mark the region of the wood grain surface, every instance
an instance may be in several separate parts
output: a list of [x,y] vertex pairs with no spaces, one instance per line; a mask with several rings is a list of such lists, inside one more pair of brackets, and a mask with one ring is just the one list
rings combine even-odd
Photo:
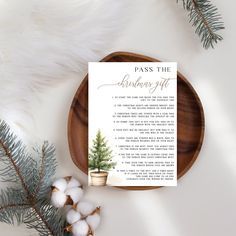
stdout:
[[[195,161],[200,151],[204,135],[204,114],[201,102],[197,94],[194,89],[184,76],[178,72],[177,89],[177,153],[178,151],[177,160],[177,167],[178,179],[186,173],[191,167]],[[70,109],[68,123],[68,139],[71,156],[76,166],[85,173],[88,174],[88,74],[82,82],[75,95]],[[104,62],[145,62],[160,61],[146,56],[125,52],[116,52],[109,55],[102,60]],[[119,188],[130,190],[145,190],[159,187],[154,186],[150,186],[148,187],[121,187]]]

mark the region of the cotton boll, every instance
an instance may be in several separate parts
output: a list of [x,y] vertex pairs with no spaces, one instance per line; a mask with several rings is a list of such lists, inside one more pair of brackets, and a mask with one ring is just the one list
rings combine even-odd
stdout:
[[73,224],[72,227],[72,232],[74,236],[87,236],[87,235],[89,231],[89,227],[86,221],[84,220],[80,220],[82,221],[79,221]]
[[75,204],[76,203],[79,202],[83,195],[83,190],[81,188],[75,187],[76,188],[71,188],[66,190],[65,193],[68,197],[69,195]]
[[89,215],[86,219],[86,221],[93,231],[96,230],[100,223],[100,215],[96,213],[92,215]]
[[52,205],[57,208],[60,208],[64,206],[66,202],[67,198],[67,196],[65,195],[66,194],[60,191],[54,191],[56,192],[52,192],[51,201]]
[[68,182],[67,185],[68,190],[69,188],[80,187],[81,185],[79,181],[72,177],[71,178]]
[[72,209],[72,205],[65,205],[64,208],[64,210],[66,214]]
[[57,188],[59,190],[63,192],[66,190],[67,186],[67,181],[63,178],[61,178],[57,180],[52,184],[52,186]]
[[82,215],[86,215],[86,216],[92,213],[95,209],[94,205],[92,203],[88,202],[79,202],[77,206],[77,211],[79,211]]
[[81,216],[80,213],[73,209],[69,210],[66,216],[66,219],[69,224],[72,224],[80,220]]

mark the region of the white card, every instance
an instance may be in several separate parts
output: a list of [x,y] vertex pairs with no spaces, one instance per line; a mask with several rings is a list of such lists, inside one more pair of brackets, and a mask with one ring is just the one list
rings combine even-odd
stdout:
[[104,185],[117,186],[177,186],[177,63],[173,62],[136,62],[132,63],[124,62],[91,62],[89,65],[89,185],[104,186]]

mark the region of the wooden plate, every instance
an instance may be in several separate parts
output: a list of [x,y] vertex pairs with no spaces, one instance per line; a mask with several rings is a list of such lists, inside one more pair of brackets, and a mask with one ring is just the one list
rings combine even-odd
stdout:
[[[184,76],[178,73],[177,88],[177,117],[178,122],[177,125],[177,146],[178,150],[177,163],[177,167],[178,179],[182,176],[190,169],[197,157],[201,148],[204,135],[204,114],[201,102],[197,94],[191,85]],[[70,109],[68,124],[68,136],[70,152],[75,165],[86,174],[88,173],[88,74],[82,82],[76,93]],[[104,62],[148,62],[157,61],[159,60],[148,57],[132,53],[124,52],[116,52],[109,55],[102,60]],[[150,186],[148,187],[122,187],[120,188],[131,190],[143,190],[157,188],[156,186]]]

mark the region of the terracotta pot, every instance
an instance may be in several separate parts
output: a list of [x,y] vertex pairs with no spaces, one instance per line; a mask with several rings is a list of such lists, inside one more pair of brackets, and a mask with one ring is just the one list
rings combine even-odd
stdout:
[[94,186],[105,186],[107,181],[108,172],[102,171],[100,172],[90,172],[91,180],[91,185]]

